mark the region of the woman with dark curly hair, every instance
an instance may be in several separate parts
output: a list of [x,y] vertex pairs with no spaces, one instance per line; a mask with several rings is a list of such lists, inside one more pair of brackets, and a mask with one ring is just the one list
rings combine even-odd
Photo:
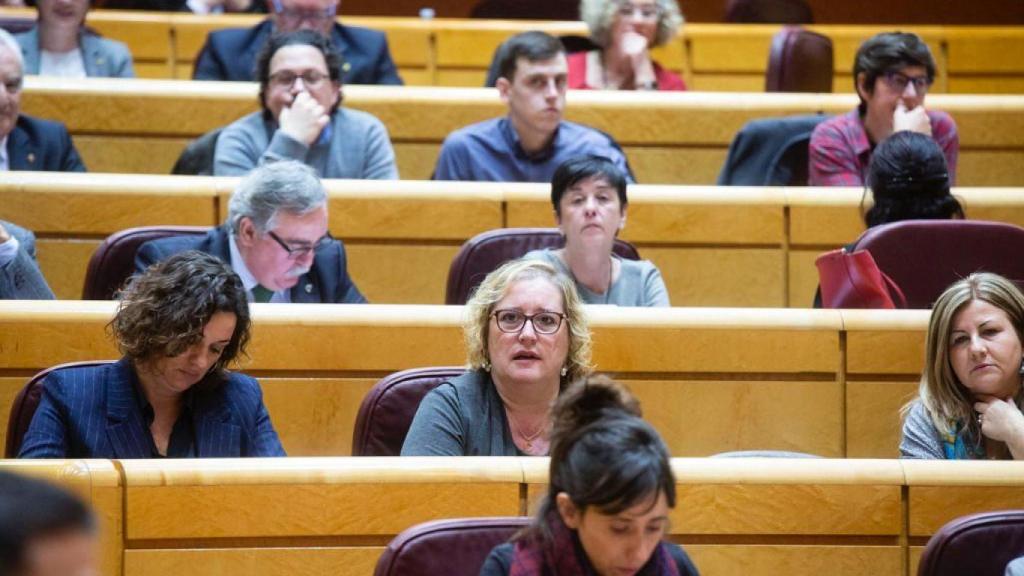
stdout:
[[54,371],[44,381],[42,399],[23,441],[19,458],[111,458],[273,456],[285,455],[262,399],[259,384],[252,378],[225,369],[244,350],[249,338],[250,320],[246,293],[240,278],[218,258],[188,250],[149,268],[122,292],[119,308],[109,326],[124,357],[116,363]]

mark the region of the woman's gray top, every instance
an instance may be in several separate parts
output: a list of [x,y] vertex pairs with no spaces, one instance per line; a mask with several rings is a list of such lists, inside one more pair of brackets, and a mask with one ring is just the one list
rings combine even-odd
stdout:
[[507,421],[504,406],[488,373],[481,370],[470,370],[463,375],[443,383],[426,395],[418,408],[401,451],[401,456],[525,456],[515,445]]
[[[639,261],[622,259],[613,253],[612,257],[620,263],[620,276],[612,285],[610,290],[604,294],[597,294],[579,283],[574,283],[582,300],[588,304],[609,304],[621,306],[648,307],[670,307],[669,298],[666,287],[658,269],[650,261],[644,260]],[[551,264],[564,274],[573,279],[571,271],[553,249],[542,249],[529,252],[523,258],[541,260]]]
[[942,440],[923,405],[918,399],[913,405],[904,423],[900,445],[900,458],[909,459],[946,459]]

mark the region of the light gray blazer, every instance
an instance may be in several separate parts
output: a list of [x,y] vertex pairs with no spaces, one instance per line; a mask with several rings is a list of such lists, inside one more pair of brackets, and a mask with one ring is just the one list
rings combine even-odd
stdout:
[[[110,77],[131,78],[135,77],[131,53],[123,43],[101,37],[88,31],[84,27],[80,30],[79,43],[83,56],[85,72],[88,77]],[[24,61],[24,74],[29,75],[39,75],[41,52],[39,45],[38,26],[34,27],[28,31],[14,36],[21,47]]]
[[35,244],[34,235],[29,231],[5,221],[0,221],[6,230],[19,241],[19,248],[14,260],[6,265],[0,266],[0,299],[55,299],[35,261]]

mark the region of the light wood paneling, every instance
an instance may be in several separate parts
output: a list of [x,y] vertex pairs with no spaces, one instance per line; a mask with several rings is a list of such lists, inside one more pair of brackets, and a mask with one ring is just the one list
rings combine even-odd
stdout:
[[[366,394],[377,380],[376,378],[259,378],[266,406],[286,452],[291,456],[351,456],[352,440],[357,410]],[[345,350],[337,350],[338,354],[344,354]]]
[[222,576],[226,574],[245,574],[249,576],[290,576],[298,574],[305,576],[365,576],[372,573],[379,557],[383,552],[383,547],[373,546],[358,546],[338,548],[320,546],[305,548],[231,548],[152,550],[142,549],[125,551],[125,563],[124,576],[164,576],[168,574],[186,574],[190,576]]
[[713,545],[686,543],[684,547],[702,574],[757,574],[761,576],[789,576],[795,574],[828,574],[832,576],[898,576],[902,575],[901,549],[895,546],[826,545]]
[[[9,414],[16,395],[23,388],[29,377],[0,377],[0,414]],[[0,447],[6,446],[7,430],[7,425],[0,427]]]
[[100,240],[75,240],[53,239],[39,238],[37,242],[37,257],[40,268],[51,289],[59,299],[81,299],[89,259],[99,244]]
[[900,411],[901,407],[917,395],[917,382],[874,382],[846,381],[846,424],[847,458],[897,458],[902,429]]
[[444,303],[446,282],[450,264],[459,250],[459,246],[425,246],[354,244],[348,244],[349,272],[368,301],[381,303],[394,302],[425,304]]

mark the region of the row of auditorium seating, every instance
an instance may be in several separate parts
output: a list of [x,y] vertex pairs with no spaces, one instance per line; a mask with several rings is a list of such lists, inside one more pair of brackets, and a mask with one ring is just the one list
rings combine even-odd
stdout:
[[[859,213],[862,189],[669,187],[637,185],[630,188],[629,218],[622,237],[637,246],[642,257],[654,261],[665,277],[672,302],[679,306],[810,307],[817,282],[816,255],[855,240],[864,229]],[[547,185],[540,184],[344,181],[328,181],[331,233],[345,242],[349,258],[349,270],[371,302],[403,304],[444,304],[448,269],[460,246],[475,235],[496,228],[551,226],[553,221]],[[36,231],[41,268],[60,299],[81,299],[87,263],[102,238],[128,228],[160,225],[213,226],[225,221],[227,201],[237,179],[163,176],[25,173],[0,173],[0,215]],[[1024,227],[1024,197],[1019,189],[958,189],[953,189],[971,219],[1007,222]]]
[[[676,456],[705,456],[726,451],[760,449],[796,451],[831,457],[896,457],[899,434],[899,408],[914,395],[922,363],[927,311],[788,310],[770,309],[628,309],[594,306],[590,311],[596,369],[627,382],[644,404],[646,417],[657,427]],[[463,365],[462,307],[365,305],[329,306],[275,304],[254,306],[253,342],[238,369],[260,378],[267,405],[286,449],[292,456],[339,456],[349,454],[359,405],[378,378],[406,368]],[[55,302],[0,301],[0,414],[7,414],[15,396],[33,373],[64,362],[117,358],[117,351],[104,329],[116,306],[114,302],[62,301]]]
[[[257,86],[246,83],[219,83],[142,80],[85,79],[74,82],[55,78],[29,77],[21,101],[22,112],[65,123],[91,172],[134,173],[168,173],[187,142],[213,129],[225,125],[258,108]],[[622,145],[639,182],[657,184],[713,184],[724,163],[729,144],[746,122],[757,118],[814,113],[837,114],[851,110],[858,103],[855,94],[802,94],[645,93],[576,91],[569,94],[565,117],[608,132]],[[507,113],[494,90],[447,88],[351,86],[345,88],[345,105],[371,113],[384,122],[394,146],[399,170],[404,179],[429,179],[443,139],[456,128]],[[1024,179],[1024,96],[936,95],[929,97],[929,106],[949,112],[957,122],[960,142],[958,186],[1014,186]]]
[[[408,85],[481,86],[496,45],[509,36],[526,29],[541,29],[557,35],[587,35],[586,27],[580,22],[533,22],[482,20],[393,18],[342,16],[345,23],[385,30],[394,60]],[[777,25],[685,24],[676,40],[654,51],[655,57],[665,66],[683,75],[692,90],[762,91],[772,36],[781,28]],[[913,26],[906,29],[922,36],[935,52],[939,75],[933,91],[959,93],[1019,93],[1024,91],[1024,63],[1013,55],[1024,49],[1024,31],[1014,27]],[[151,78],[190,78],[194,59],[211,29],[252,26],[261,16],[254,15],[199,16],[188,14],[93,10],[88,17],[88,24],[106,36],[125,42],[133,52],[139,76]],[[832,39],[834,46],[834,91],[852,92],[851,71],[854,53],[863,40],[892,26],[858,26],[824,25],[807,27]],[[34,10],[5,10],[4,17],[35,18]]]
[[[103,538],[103,573],[112,576],[155,576],[165,574],[212,576],[240,573],[268,576],[297,574],[369,576],[387,541],[411,525],[437,518],[527,515],[547,481],[546,458],[370,459],[291,459],[284,460],[130,461],[0,461],[0,468],[46,477],[70,486],[90,502],[99,514]],[[974,462],[952,467],[940,462],[823,460],[675,459],[679,503],[671,514],[670,539],[684,545],[704,574],[742,574],[753,576],[808,574],[903,576],[914,574],[926,539],[949,520],[967,513],[1024,506],[1024,494],[1019,485],[1023,464],[1010,462]]]

